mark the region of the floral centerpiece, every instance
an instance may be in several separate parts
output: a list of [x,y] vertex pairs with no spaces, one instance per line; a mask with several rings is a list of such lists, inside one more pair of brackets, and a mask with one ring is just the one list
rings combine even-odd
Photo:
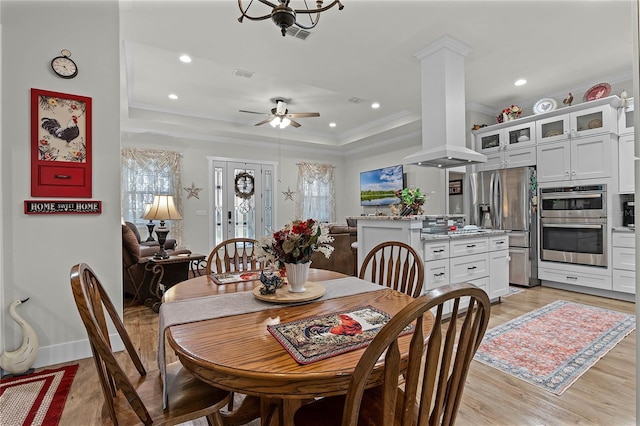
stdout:
[[[258,238],[258,243],[253,254],[259,262],[277,264],[278,268],[286,267],[288,281],[291,286],[290,292],[305,292],[304,283],[308,275],[308,271],[311,261],[311,257],[314,252],[322,252],[328,259],[335,248],[329,244],[335,240],[329,235],[328,226],[311,219],[305,221],[295,220],[287,224],[281,229],[271,234]],[[303,274],[301,288],[296,289],[293,281],[297,281],[294,270],[301,269]],[[298,269],[290,265],[302,265]]]
[[516,105],[512,105],[502,110],[501,114],[496,117],[499,124],[506,121],[510,121],[516,119],[520,117],[522,113],[522,108]]
[[405,216],[411,214],[423,214],[422,206],[427,198],[427,194],[422,193],[419,188],[405,188],[401,190],[399,190],[394,194],[401,200],[400,209],[397,213],[401,216]]

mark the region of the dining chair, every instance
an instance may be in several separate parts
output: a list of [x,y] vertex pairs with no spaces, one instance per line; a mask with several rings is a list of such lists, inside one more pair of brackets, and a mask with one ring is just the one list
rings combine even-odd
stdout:
[[[158,369],[146,371],[120,318],[113,304],[95,273],[87,264],[81,263],[72,267],[70,279],[74,299],[87,333],[105,401],[102,411],[103,422],[110,418],[114,425],[151,424],[173,425],[205,416],[212,425],[222,425],[222,418],[219,410],[229,402],[229,392],[208,385],[194,377],[177,362],[168,365],[166,376],[170,398],[168,407],[163,409],[162,382]],[[130,359],[137,370],[138,375],[128,376],[113,352],[104,310],[107,312],[125,347]]]
[[378,284],[386,286],[409,295],[415,298],[421,295],[424,278],[424,264],[419,254],[410,246],[404,243],[397,241],[388,241],[379,244],[369,251],[364,259],[359,272],[359,278],[368,280]]
[[[382,328],[364,352],[353,373],[346,395],[322,398],[304,405],[295,412],[294,420],[295,426],[345,426],[368,425],[384,426],[399,425],[453,425],[455,421],[470,364],[487,328],[490,312],[490,302],[486,292],[468,282],[438,287],[417,298],[395,315]],[[408,325],[416,321],[406,361],[402,360],[399,350],[398,339]],[[422,329],[425,314],[434,309],[434,328],[429,336],[423,336]],[[384,372],[371,378],[374,367],[379,364],[382,356],[384,360]],[[450,301],[452,305],[451,318],[444,320],[444,305]],[[376,387],[364,389],[371,380]],[[399,387],[401,375],[404,379],[404,385]]]
[[254,248],[259,241],[249,238],[233,238],[224,241],[216,246],[211,252],[208,257],[206,265],[206,274],[207,276],[213,273],[219,273],[239,271],[256,271],[262,269],[262,265],[253,258]]

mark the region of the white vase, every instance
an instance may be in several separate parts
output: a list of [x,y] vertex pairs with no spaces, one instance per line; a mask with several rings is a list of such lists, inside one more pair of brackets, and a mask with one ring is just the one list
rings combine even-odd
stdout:
[[304,263],[285,263],[286,273],[288,284],[288,291],[294,293],[299,293],[307,291],[304,286],[308,278],[311,261]]

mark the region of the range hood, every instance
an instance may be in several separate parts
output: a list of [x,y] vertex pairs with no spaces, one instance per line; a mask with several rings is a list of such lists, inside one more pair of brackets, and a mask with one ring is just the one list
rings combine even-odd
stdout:
[[444,35],[415,55],[421,62],[422,128],[422,150],[404,158],[405,164],[413,164],[423,166],[447,168],[486,162],[486,156],[466,147],[465,94],[464,57],[472,50],[469,46],[447,35]]

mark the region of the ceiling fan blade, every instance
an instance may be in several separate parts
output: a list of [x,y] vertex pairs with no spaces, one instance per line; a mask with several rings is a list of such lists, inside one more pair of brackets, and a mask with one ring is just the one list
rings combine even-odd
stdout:
[[290,125],[297,128],[301,126],[301,124],[292,119],[290,119]]
[[262,121],[255,124],[254,126],[259,126],[267,123],[271,121],[272,119],[272,117],[270,117]]
[[256,114],[260,114],[263,115],[268,113],[263,112],[259,112],[243,110],[239,110],[239,112],[246,113]]
[[319,117],[320,115],[319,113],[315,112],[309,112],[305,113],[295,113],[287,114],[287,117],[300,118],[315,117]]

